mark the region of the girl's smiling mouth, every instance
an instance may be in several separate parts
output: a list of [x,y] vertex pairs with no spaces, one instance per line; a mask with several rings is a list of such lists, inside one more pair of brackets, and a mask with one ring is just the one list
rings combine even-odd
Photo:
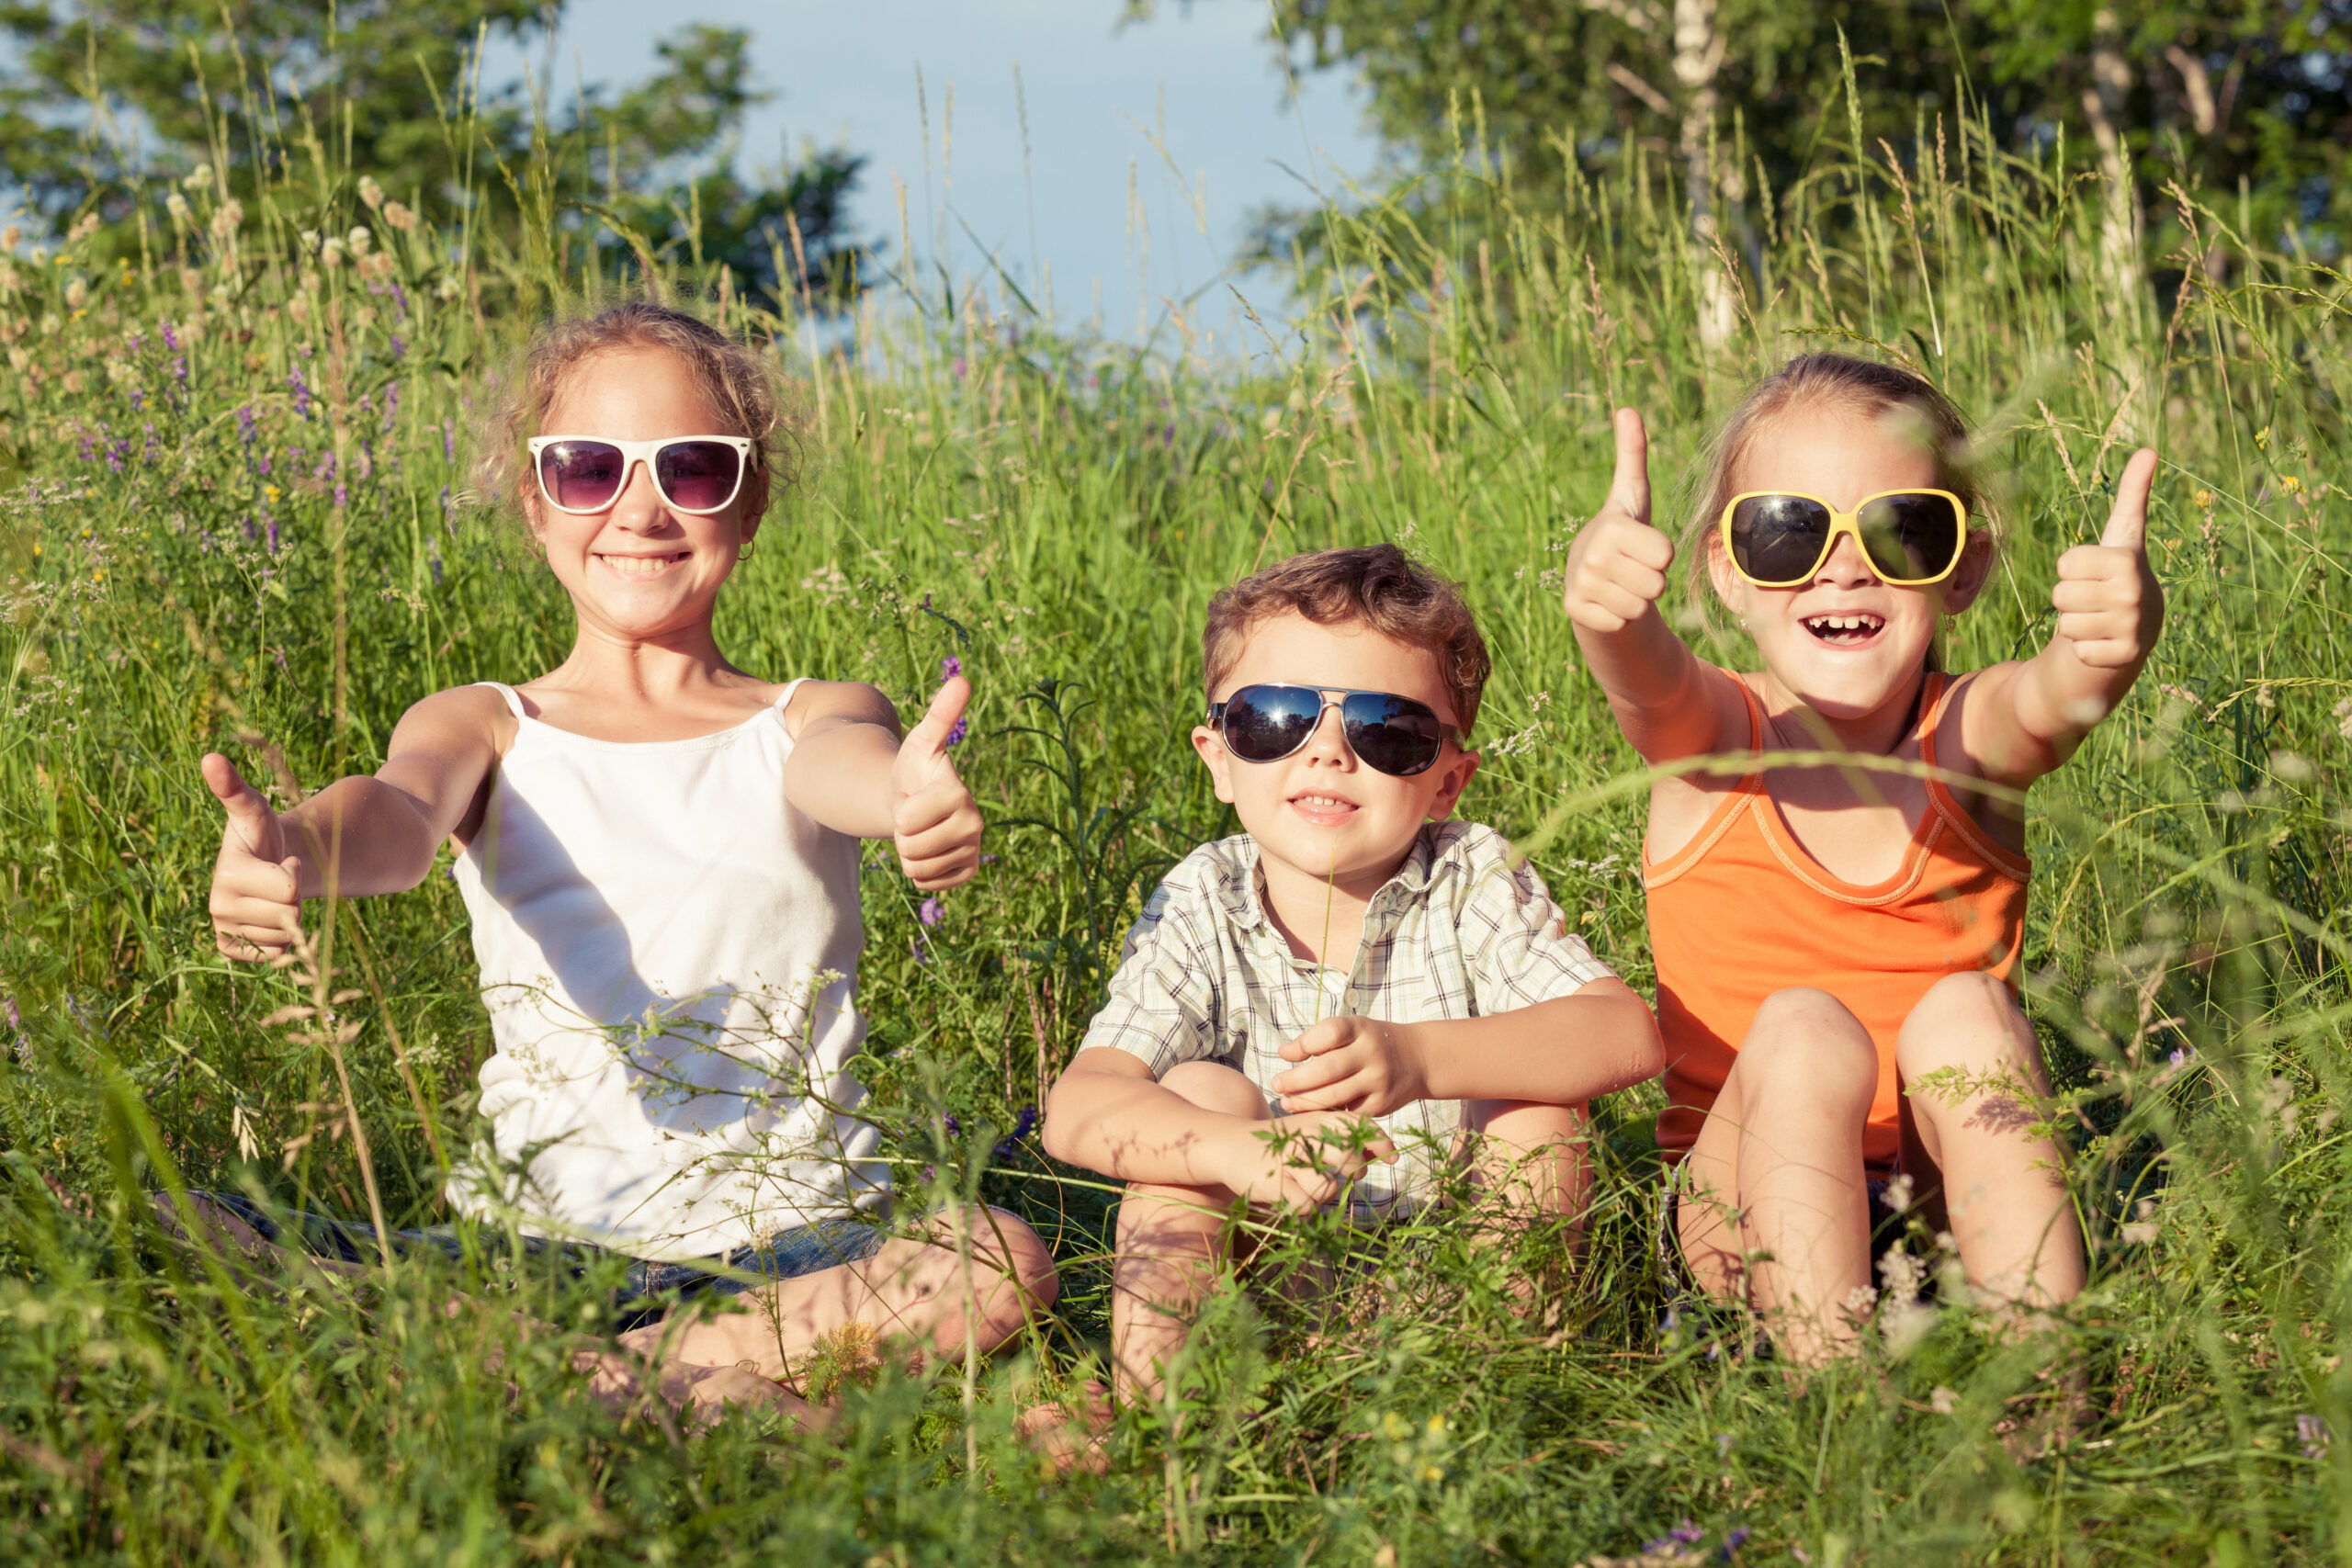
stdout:
[[1853,612],[1845,614],[1819,614],[1801,617],[1801,625],[1816,638],[1835,647],[1858,648],[1871,643],[1885,627],[1885,617],[1871,612]]
[[599,552],[594,559],[617,575],[635,580],[643,580],[660,576],[688,560],[692,552],[683,550],[658,554],[626,554]]

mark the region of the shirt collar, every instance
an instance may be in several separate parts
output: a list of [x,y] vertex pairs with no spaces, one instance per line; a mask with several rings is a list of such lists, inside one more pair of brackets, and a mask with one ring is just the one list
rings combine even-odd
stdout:
[[[1273,931],[1264,908],[1260,846],[1252,836],[1243,832],[1233,840],[1236,850],[1219,886],[1219,901],[1227,919],[1239,931]],[[1418,897],[1427,889],[1437,863],[1439,824],[1427,824],[1418,832],[1401,865],[1374,895],[1366,911],[1368,919]]]

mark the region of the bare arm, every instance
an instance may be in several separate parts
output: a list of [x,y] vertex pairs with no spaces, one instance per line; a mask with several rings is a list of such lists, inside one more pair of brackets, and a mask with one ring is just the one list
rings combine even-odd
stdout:
[[284,813],[275,812],[226,758],[213,752],[202,760],[203,775],[227,817],[209,902],[220,952],[237,959],[267,958],[284,951],[299,927],[300,902],[319,896],[364,897],[413,888],[430,870],[437,847],[469,815],[495,762],[503,705],[487,689],[467,687],[436,694],[412,707],[392,731],[386,761],[375,774],[340,779]]
[[1721,750],[1727,714],[1744,720],[1745,710],[1723,676],[1694,656],[1657,609],[1676,552],[1669,537],[1652,525],[1645,432],[1639,413],[1627,408],[1615,413],[1616,473],[1605,505],[1579,532],[1567,558],[1564,600],[1581,653],[1606,694],[1623,733],[1645,760],[1656,763]]
[[1987,780],[2022,789],[2064,763],[2092,728],[2118,705],[2134,683],[2162,631],[2163,592],[2147,562],[2144,541],[2147,504],[2157,460],[2152,449],[2135,452],[2119,479],[2113,510],[2098,544],[2075,547],[2061,557],[2052,599],[2059,618],[2049,644],[2030,660],[1996,665],[1971,682],[1962,699],[1962,735],[1965,752]]
[[1272,1080],[1286,1108],[1384,1115],[1419,1100],[1513,1100],[1569,1106],[1655,1077],[1664,1066],[1662,1044],[1651,1010],[1631,988],[1614,977],[1591,981],[1572,995],[1474,1019],[1398,1023],[1350,1016],[1325,1020],[1284,1046],[1283,1055],[1299,1064]]
[[[1225,1189],[1262,1202],[1306,1208],[1330,1200],[1343,1180],[1359,1173],[1372,1159],[1394,1152],[1385,1142],[1356,1149],[1346,1146],[1355,1117],[1329,1114],[1249,1120],[1205,1110],[1158,1084],[1145,1061],[1125,1050],[1101,1047],[1080,1050],[1048,1095],[1043,1135],[1044,1147],[1052,1157],[1120,1179]],[[1281,1147],[1283,1132],[1297,1134],[1292,1148]]]
[[944,683],[922,718],[900,741],[896,710],[879,690],[859,682],[809,682],[791,705],[797,728],[785,772],[785,796],[794,807],[829,829],[863,839],[894,838],[906,873],[921,888],[946,888],[968,880],[977,869],[984,825],[978,807],[950,761],[948,739],[970,697],[969,682],[959,675]]

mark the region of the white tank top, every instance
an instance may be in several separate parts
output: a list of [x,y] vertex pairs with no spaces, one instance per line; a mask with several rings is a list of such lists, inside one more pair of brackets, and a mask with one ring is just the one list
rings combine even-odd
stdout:
[[[525,1168],[504,1195],[526,1229],[586,1240],[650,1258],[715,1256],[882,1199],[888,1172],[873,1158],[880,1134],[854,1114],[865,1092],[843,1066],[863,1040],[854,987],[862,939],[856,840],[821,826],[786,803],[782,774],[793,745],[782,716],[797,681],[770,707],[731,729],[687,740],[623,744],[578,736],[527,716],[514,690],[492,682],[518,719],[516,739],[497,766],[481,826],[454,871],[468,908],[496,1049],[479,1077],[501,1167]],[[460,1210],[489,1217],[501,1206],[481,1167],[454,1174],[449,1197]]]

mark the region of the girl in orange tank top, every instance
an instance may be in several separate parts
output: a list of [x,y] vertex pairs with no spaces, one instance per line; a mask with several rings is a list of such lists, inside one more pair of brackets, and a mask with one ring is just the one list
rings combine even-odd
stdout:
[[1968,608],[1995,558],[1990,535],[1969,526],[1984,502],[1957,460],[1968,433],[1952,403],[1913,372],[1836,354],[1815,354],[1765,378],[1725,423],[1684,545],[1694,594],[1712,589],[1755,642],[1761,670],[1740,675],[1699,660],[1657,612],[1676,545],[1650,524],[1645,429],[1636,412],[1619,411],[1616,482],[1569,554],[1566,602],[1581,649],[1629,741],[1652,766],[1717,756],[1750,763],[1659,778],[1652,790],[1645,866],[1669,1103],[1657,1134],[1676,1180],[1675,1235],[1692,1275],[1710,1293],[1751,1303],[1792,1359],[1813,1363],[1848,1351],[1871,1309],[1871,1186],[1889,1178],[1952,1243],[1979,1297],[2027,1310],[2071,1299],[2084,1284],[2084,1253],[2056,1144],[2029,1107],[2048,1087],[2034,1032],[2014,994],[2029,874],[2020,800],[2127,693],[2157,638],[2164,603],[2143,543],[2154,454],[2132,456],[2101,537],[2059,558],[2054,636],[2039,655],[1951,679],[1934,670],[1939,621]]

